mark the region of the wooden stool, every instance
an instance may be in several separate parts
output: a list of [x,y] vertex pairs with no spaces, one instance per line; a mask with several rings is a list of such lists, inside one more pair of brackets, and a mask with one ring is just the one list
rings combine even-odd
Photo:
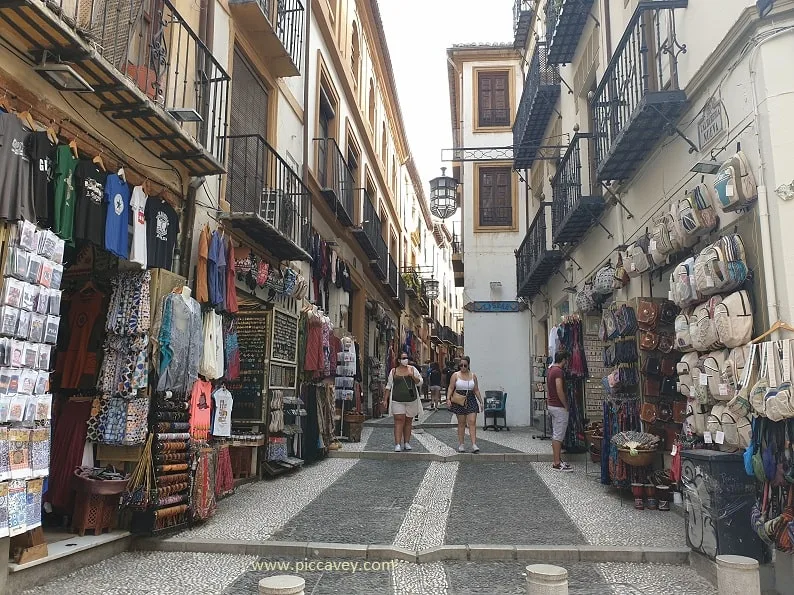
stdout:
[[83,536],[87,530],[92,530],[96,536],[112,529],[115,523],[115,517],[119,504],[119,495],[103,495],[83,493],[77,493],[75,508],[72,520],[72,530]]

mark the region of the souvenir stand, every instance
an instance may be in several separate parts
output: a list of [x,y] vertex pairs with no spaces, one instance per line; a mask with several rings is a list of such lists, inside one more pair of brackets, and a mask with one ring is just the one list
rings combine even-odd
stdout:
[[562,318],[561,324],[556,327],[557,339],[557,350],[565,350],[570,356],[569,364],[566,373],[566,381],[567,401],[569,405],[569,421],[563,447],[570,453],[583,452],[585,448],[584,423],[584,392],[585,380],[588,375],[587,363],[583,346],[583,328],[580,316],[576,315],[569,315]]

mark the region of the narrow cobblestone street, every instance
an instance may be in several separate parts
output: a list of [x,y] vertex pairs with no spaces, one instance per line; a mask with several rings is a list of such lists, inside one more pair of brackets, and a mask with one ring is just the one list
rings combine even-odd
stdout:
[[[554,472],[547,461],[492,461],[493,455],[528,455],[529,459],[548,458],[549,442],[534,439],[529,429],[483,433],[478,440],[482,453],[478,459],[445,462],[426,459],[429,455],[454,456],[454,427],[427,427],[415,436],[413,453],[391,454],[392,429],[386,422],[366,426],[360,443],[348,444],[334,456],[289,477],[241,486],[232,496],[220,502],[217,514],[205,524],[161,540],[143,542],[141,549],[169,549],[177,551],[130,551],[26,593],[141,594],[205,594],[254,595],[260,578],[289,572],[306,578],[306,594],[505,594],[526,592],[525,566],[532,563],[550,561],[568,568],[571,594],[715,593],[713,586],[684,563],[661,564],[642,551],[676,552],[685,547],[683,520],[677,512],[636,511],[627,500],[600,484],[594,468],[577,459],[574,473]],[[394,546],[417,552],[444,545],[461,545],[464,559],[413,563],[404,560],[372,562],[373,568],[364,569],[366,546]],[[327,551],[314,555],[315,546],[324,543],[360,548],[360,559]],[[490,560],[483,546],[515,547],[514,561]],[[273,544],[273,555],[257,556],[255,547]],[[430,425],[443,423],[444,411],[425,418]],[[296,543],[302,544],[305,555],[294,555]],[[279,554],[279,546],[287,541],[292,543]]]

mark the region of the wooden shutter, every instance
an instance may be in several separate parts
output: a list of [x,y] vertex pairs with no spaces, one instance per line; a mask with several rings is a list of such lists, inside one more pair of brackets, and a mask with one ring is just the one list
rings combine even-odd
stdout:
[[479,226],[484,227],[511,227],[513,223],[512,202],[512,190],[511,185],[512,177],[510,167],[480,167],[479,172]]
[[268,92],[240,52],[235,50],[234,54],[229,129],[229,160],[226,199],[229,203],[233,212],[252,212],[259,213],[262,191],[266,185],[267,159],[266,149],[261,139],[267,140]]
[[497,72],[478,72],[478,127],[501,127],[510,125],[509,79],[507,70]]

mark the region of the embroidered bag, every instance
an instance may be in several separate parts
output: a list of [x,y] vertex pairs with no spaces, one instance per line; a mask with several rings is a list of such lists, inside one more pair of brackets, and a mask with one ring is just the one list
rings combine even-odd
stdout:
[[694,350],[690,329],[691,328],[692,314],[692,309],[686,309],[676,316],[674,327],[675,329],[675,347],[678,351],[685,352],[689,352]]
[[752,337],[753,323],[753,315],[748,293],[743,289],[726,296],[714,309],[714,322],[720,343],[730,348],[739,347],[748,343]]
[[615,277],[616,269],[611,264],[607,264],[596,273],[593,284],[592,290],[595,295],[604,296],[611,294],[616,288],[616,281]]
[[715,203],[724,211],[734,211],[745,207],[757,200],[758,190],[752,169],[744,153],[741,150],[723,163],[716,176],[713,184],[716,196]]

